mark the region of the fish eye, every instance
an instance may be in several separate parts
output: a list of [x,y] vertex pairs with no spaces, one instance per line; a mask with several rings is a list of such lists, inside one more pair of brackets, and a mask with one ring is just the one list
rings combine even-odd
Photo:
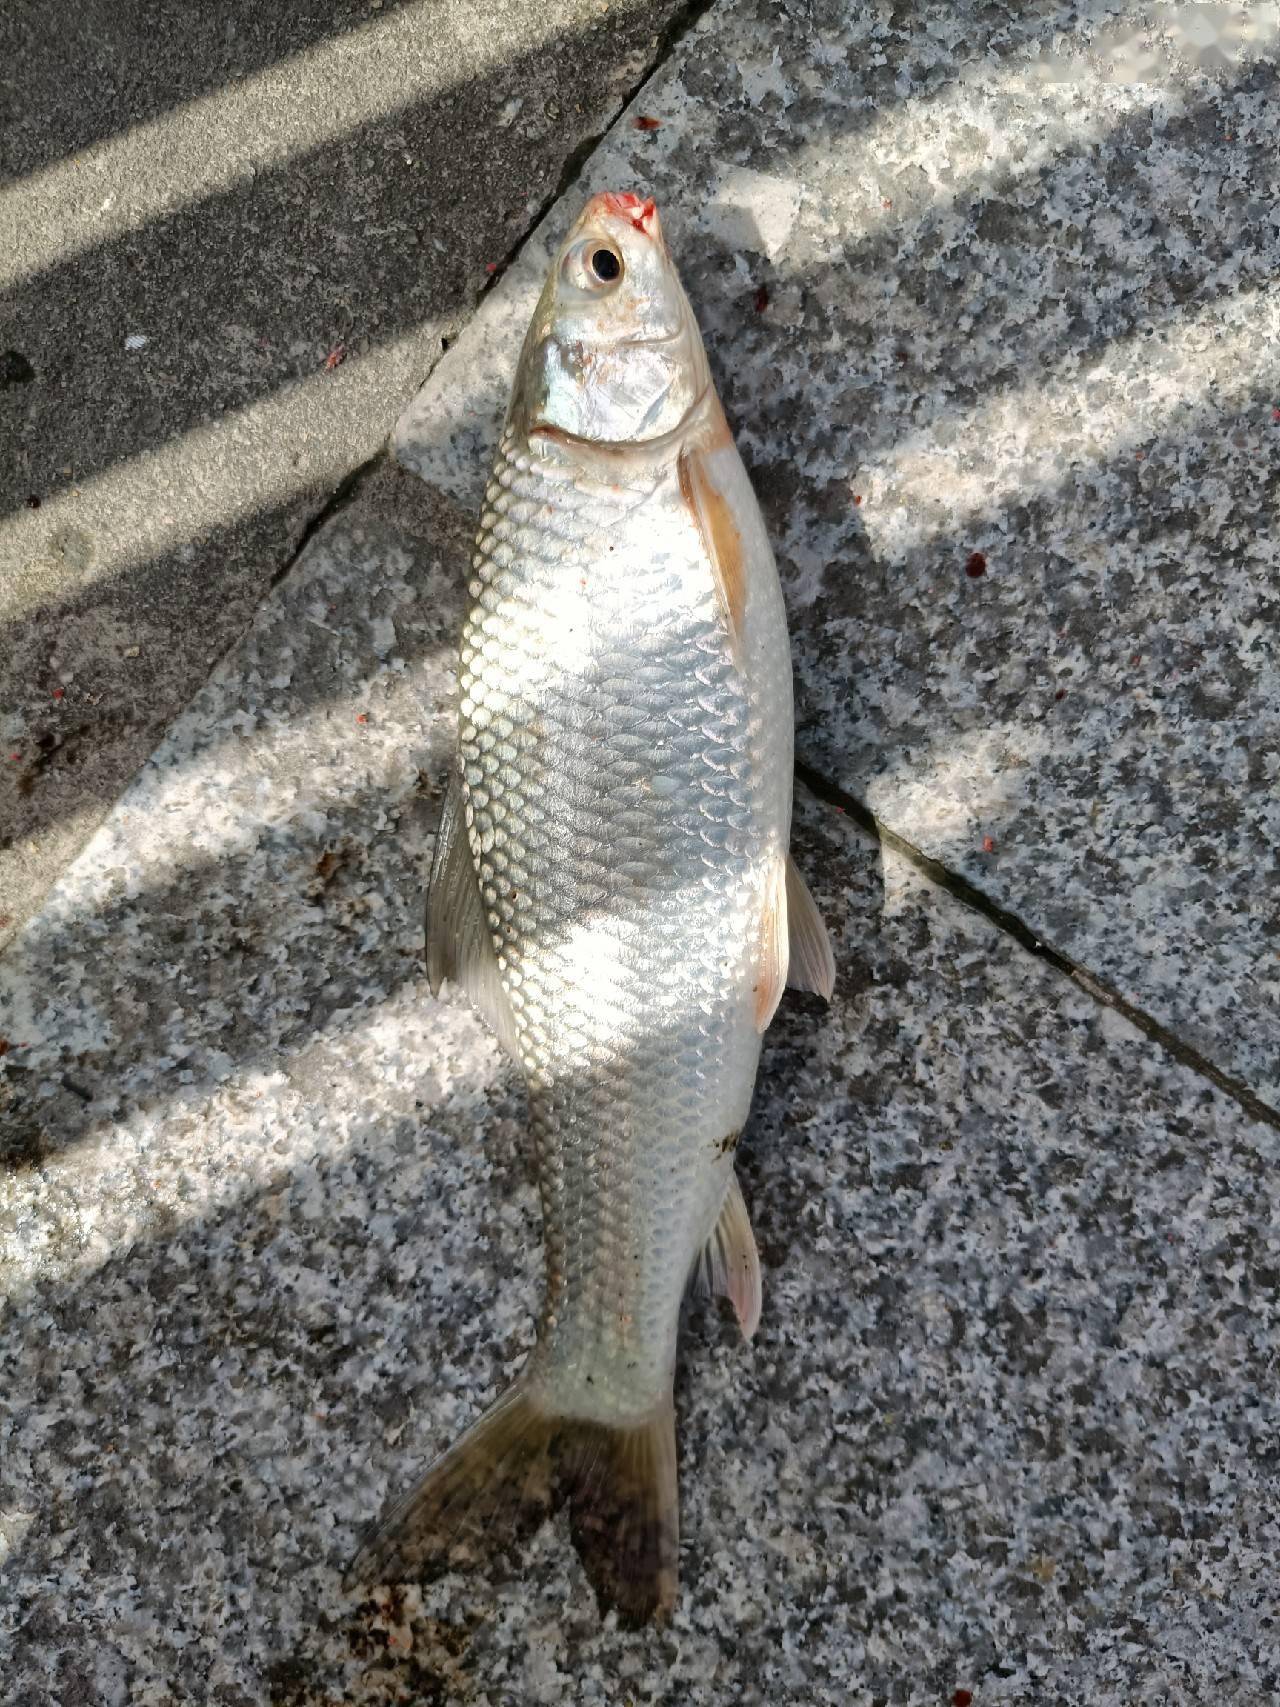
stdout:
[[588,269],[594,279],[601,283],[613,283],[621,277],[623,270],[623,264],[620,255],[611,247],[601,246],[594,249],[589,256]]

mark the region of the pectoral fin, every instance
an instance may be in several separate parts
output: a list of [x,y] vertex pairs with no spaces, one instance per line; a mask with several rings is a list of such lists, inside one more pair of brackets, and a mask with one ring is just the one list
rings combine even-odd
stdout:
[[[734,642],[741,642],[747,597],[746,555],[741,532],[734,519],[730,504],[715,481],[711,456],[712,447],[706,449],[691,445],[681,452],[678,465],[680,485],[685,504],[697,525],[715,581],[718,597]],[[732,445],[729,429],[717,404],[717,444],[722,439]]]
[[432,995],[438,995],[445,980],[452,980],[461,988],[510,1053],[519,1056],[515,1020],[501,981],[501,977],[466,833],[461,777],[455,769],[447,786],[429,880],[426,913],[426,964]]
[[750,1338],[758,1325],[761,1313],[762,1289],[758,1254],[748,1212],[735,1174],[731,1174],[729,1187],[714,1230],[701,1252],[691,1280],[695,1290],[729,1298],[733,1306],[745,1338]]
[[789,945],[788,984],[793,989],[814,992],[830,1002],[834,990],[835,962],[827,930],[812,895],[789,853],[786,862],[786,890]]

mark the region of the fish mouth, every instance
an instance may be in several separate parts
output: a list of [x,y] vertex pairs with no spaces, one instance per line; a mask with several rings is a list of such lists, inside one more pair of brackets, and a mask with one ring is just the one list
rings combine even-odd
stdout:
[[656,204],[652,197],[645,199],[630,191],[617,192],[602,192],[588,204],[588,208],[597,204],[605,211],[628,220],[636,230],[651,238],[658,236],[659,226]]

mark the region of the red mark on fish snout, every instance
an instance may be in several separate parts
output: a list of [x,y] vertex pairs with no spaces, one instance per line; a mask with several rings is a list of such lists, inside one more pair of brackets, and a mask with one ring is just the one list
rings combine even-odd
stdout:
[[636,229],[647,235],[652,235],[650,224],[656,217],[656,204],[653,198],[644,199],[635,193],[628,192],[604,192],[599,198],[607,210],[617,215],[628,218]]
[[979,551],[974,551],[969,556],[964,564],[965,574],[970,578],[976,579],[983,577],[987,571],[987,560],[985,554]]

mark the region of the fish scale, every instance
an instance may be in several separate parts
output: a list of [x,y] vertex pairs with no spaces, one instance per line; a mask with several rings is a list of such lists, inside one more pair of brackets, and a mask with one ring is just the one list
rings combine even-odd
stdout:
[[[472,607],[462,641],[460,755],[465,779],[502,775],[504,806],[471,788],[467,823],[500,965],[510,980],[542,1171],[556,1182],[544,1201],[550,1283],[546,1310],[557,1318],[542,1347],[546,1360],[579,1364],[605,1346],[625,1367],[595,1372],[595,1388],[614,1380],[620,1412],[647,1409],[674,1356],[675,1311],[685,1276],[673,1269],[657,1230],[669,1228],[671,1244],[699,1242],[726,1186],[729,1160],[703,1168],[697,1139],[713,1147],[743,1115],[741,1085],[724,1082],[742,1054],[723,1047],[716,1022],[743,1008],[761,871],[747,853],[760,840],[750,782],[753,723],[693,526],[671,527],[680,500],[674,478],[618,487],[536,459],[508,432],[501,443],[473,560]],[[607,939],[618,947],[609,972],[584,979],[582,899],[597,911],[591,950]],[[608,1176],[607,1194],[592,1175],[563,1185],[565,1162],[585,1144],[599,1147]],[[487,737],[500,717],[511,736],[497,749]],[[689,892],[698,894],[701,929],[687,918]],[[654,553],[654,529],[665,523],[672,542]],[[628,888],[643,898],[643,912],[628,918]],[[655,917],[653,898],[664,892],[677,904]],[[520,810],[534,796],[543,804],[537,821]],[[644,1381],[628,1380],[626,1364],[637,1364]]]
[[543,1219],[547,1287],[535,1347],[514,1383],[385,1518],[355,1568],[402,1573],[446,1550],[460,1527],[477,1543],[495,1545],[494,1523],[569,1504],[571,1534],[601,1601],[636,1619],[670,1611],[676,1591],[678,1515],[672,1387],[681,1298],[690,1279],[728,1295],[748,1336],[760,1312],[759,1260],[732,1157],[750,1105],[761,1040],[786,978],[829,995],[834,971],[823,923],[787,854],[791,806],[792,688],[782,595],[758,508],[712,387],[699,335],[650,202],[609,193],[592,199],[555,260],[529,329],[478,530],[461,651],[458,753],[437,833],[428,898],[427,963],[433,993],[449,978],[466,991],[525,1071]]

